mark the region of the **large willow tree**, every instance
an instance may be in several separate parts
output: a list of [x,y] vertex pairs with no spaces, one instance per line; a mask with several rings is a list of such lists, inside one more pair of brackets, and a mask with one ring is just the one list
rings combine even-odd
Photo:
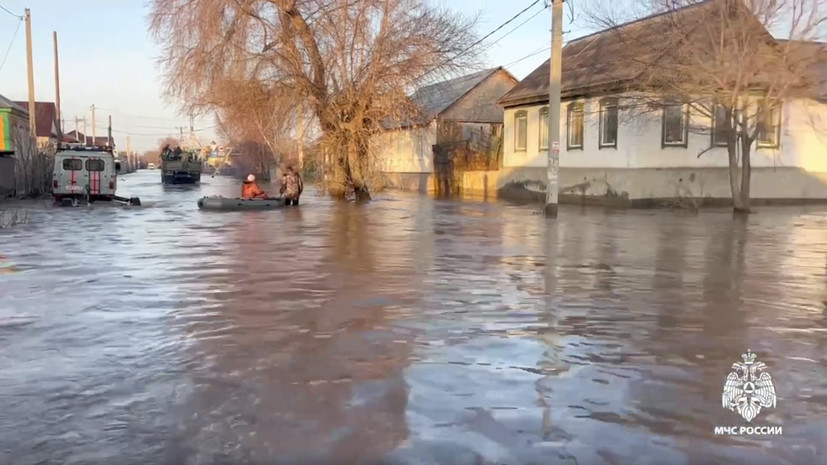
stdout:
[[247,82],[280,98],[281,104],[310,109],[323,135],[322,144],[328,154],[329,192],[336,197],[344,198],[346,186],[351,183],[359,199],[370,199],[365,179],[378,165],[371,155],[370,138],[380,127],[380,123],[409,117],[413,109],[405,96],[424,80],[469,67],[475,61],[473,20],[448,11],[434,8],[421,1],[411,0],[152,0],[149,29],[163,48],[162,64],[168,96],[185,103],[188,108],[226,114],[241,111],[250,106]]

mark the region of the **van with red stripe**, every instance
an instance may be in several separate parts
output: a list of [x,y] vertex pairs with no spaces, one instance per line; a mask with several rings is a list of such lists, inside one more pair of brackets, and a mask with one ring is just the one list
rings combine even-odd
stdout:
[[100,146],[90,147],[79,144],[61,144],[56,152],[53,173],[52,194],[56,202],[60,202],[64,199],[87,199],[91,201],[99,200],[110,201],[114,199],[117,186],[117,175],[120,169],[119,163],[114,157],[112,147]]

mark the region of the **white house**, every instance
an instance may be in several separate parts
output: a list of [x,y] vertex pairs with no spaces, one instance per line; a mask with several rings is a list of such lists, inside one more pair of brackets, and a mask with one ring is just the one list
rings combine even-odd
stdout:
[[[634,96],[628,89],[642,70],[607,30],[568,42],[563,51],[563,100],[561,110],[561,141],[559,153],[559,189],[561,202],[611,203],[632,206],[642,206],[676,198],[692,198],[704,204],[730,202],[727,148],[721,145],[723,128],[707,115],[691,114],[686,106],[665,104],[656,111],[643,116],[624,109]],[[751,160],[753,165],[751,196],[757,203],[773,201],[796,202],[827,200],[827,93],[825,89],[820,99],[786,101],[780,111],[772,113],[771,128],[756,141]],[[547,60],[500,100],[504,113],[504,144],[503,167],[496,179],[500,196],[544,196],[547,174],[548,136],[547,132],[549,65]],[[658,40],[657,15],[618,27],[635,29],[636,36]]]
[[438,189],[437,174],[441,165],[439,153],[435,164],[435,148],[439,151],[439,147],[467,141],[483,136],[499,139],[502,131],[503,113],[497,102],[504,94],[516,86],[518,81],[507,71],[500,67],[482,71],[423,87],[411,96],[412,101],[420,110],[420,115],[409,122],[385,125],[387,129],[373,138],[372,144],[378,151],[377,155],[384,163],[383,171],[390,187],[430,192]]

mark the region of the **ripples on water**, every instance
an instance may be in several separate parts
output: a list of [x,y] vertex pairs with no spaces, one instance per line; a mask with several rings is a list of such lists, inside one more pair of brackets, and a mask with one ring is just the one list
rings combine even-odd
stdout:
[[[795,209],[764,209],[742,222],[725,212],[683,213],[562,208],[558,222],[548,222],[529,207],[430,199],[408,194],[385,195],[368,205],[339,205],[309,194],[299,209],[270,212],[214,213],[198,211],[194,201],[202,195],[234,195],[237,186],[223,178],[208,179],[199,187],[162,187],[154,171],[125,176],[120,189],[143,199],[142,209],[103,205],[90,209],[33,208],[31,223],[0,233],[0,253],[19,270],[0,277],[0,464],[166,463],[171,464],[263,463],[395,463],[508,464],[825,463],[827,420],[827,297],[825,213]],[[736,414],[720,408],[723,379],[747,347],[755,351],[774,377],[779,406],[761,412],[755,424],[783,426],[783,437],[714,437],[713,426],[742,424]]]

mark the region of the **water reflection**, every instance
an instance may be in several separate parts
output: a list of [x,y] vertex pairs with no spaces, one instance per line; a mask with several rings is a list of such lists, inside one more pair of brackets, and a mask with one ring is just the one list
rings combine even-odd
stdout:
[[[194,203],[201,195],[236,195],[237,183],[217,177],[183,189],[165,189],[153,173],[128,175],[129,194],[141,196],[146,208],[35,209],[32,223],[3,233],[0,253],[22,271],[0,277],[0,463],[321,463],[607,463],[819,463],[826,451],[827,369],[827,274],[824,212],[769,209],[742,221],[725,212],[680,213],[561,208],[558,220],[549,220],[525,207],[392,194],[366,205],[337,205],[309,193],[300,208],[269,212],[199,212]],[[720,407],[724,376],[748,347],[767,363],[776,384],[778,407],[761,412],[758,423],[784,426],[784,436],[736,438],[712,435],[714,426],[740,424],[737,415]]]

